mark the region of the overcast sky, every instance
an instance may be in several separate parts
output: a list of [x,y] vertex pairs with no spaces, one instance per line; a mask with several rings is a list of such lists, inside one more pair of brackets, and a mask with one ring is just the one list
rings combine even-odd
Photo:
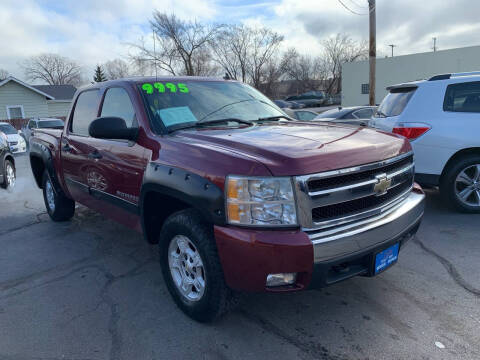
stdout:
[[[268,26],[285,36],[284,48],[294,45],[301,52],[314,55],[320,53],[322,40],[339,32],[348,34],[358,41],[368,39],[368,15],[354,15],[343,7],[338,0],[280,0],[264,1],[242,0],[34,0],[0,0],[0,67],[23,80],[24,76],[18,64],[27,57],[45,52],[52,52],[73,58],[82,64],[89,77],[95,65],[115,58],[125,58],[130,50],[126,44],[151,34],[148,22],[154,9],[174,13],[183,19],[196,19],[207,22],[240,23]],[[480,0],[377,0],[377,52],[380,57],[391,53],[388,44],[396,44],[395,55],[432,51],[432,37],[438,37],[437,45],[440,50],[458,47],[480,45],[478,15],[480,11]],[[368,13],[367,0],[341,0],[352,11],[363,14]]]

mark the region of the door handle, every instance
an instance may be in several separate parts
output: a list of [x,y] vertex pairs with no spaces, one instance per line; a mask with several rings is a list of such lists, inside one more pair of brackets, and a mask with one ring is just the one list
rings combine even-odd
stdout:
[[68,143],[67,142],[64,146],[63,144],[62,150],[66,152],[71,152],[72,149]]
[[89,153],[88,156],[89,159],[101,159],[102,157],[102,155],[97,151],[93,151]]

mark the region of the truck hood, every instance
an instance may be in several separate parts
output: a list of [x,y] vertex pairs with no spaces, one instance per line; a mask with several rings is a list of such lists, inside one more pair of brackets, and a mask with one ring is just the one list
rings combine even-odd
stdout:
[[6,137],[7,137],[7,141],[10,142],[18,142],[22,139],[24,138],[22,137],[18,134],[7,134]]
[[221,147],[235,153],[252,158],[264,164],[274,176],[302,175],[354,166],[384,160],[411,150],[409,142],[403,138],[395,135],[368,128],[341,124],[324,123],[288,122],[272,122],[238,129],[229,129],[223,128],[187,130],[177,132],[178,140],[182,139],[192,145]]

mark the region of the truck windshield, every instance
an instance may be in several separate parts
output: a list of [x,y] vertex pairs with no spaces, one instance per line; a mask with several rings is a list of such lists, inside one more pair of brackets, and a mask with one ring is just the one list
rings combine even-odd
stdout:
[[239,82],[217,81],[201,81],[165,82],[160,80],[156,82],[139,83],[138,88],[143,93],[146,107],[151,114],[156,127],[161,123],[168,129],[184,127],[201,123],[223,119],[236,119],[248,121],[285,116],[283,112],[271,101],[258,91],[249,86]]

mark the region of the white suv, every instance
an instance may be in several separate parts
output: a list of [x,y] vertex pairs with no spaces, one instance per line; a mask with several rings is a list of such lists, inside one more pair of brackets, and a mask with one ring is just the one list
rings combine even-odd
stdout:
[[414,152],[415,159],[416,181],[427,186],[440,186],[441,194],[447,202],[463,212],[480,212],[480,72],[437,75],[427,80],[417,81],[388,87],[389,92],[382,102],[371,121],[370,126],[402,135],[410,139]]

